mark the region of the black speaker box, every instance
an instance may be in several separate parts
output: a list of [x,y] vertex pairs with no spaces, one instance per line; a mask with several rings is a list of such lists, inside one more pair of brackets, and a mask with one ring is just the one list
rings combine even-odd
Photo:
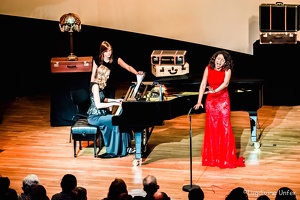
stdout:
[[300,28],[300,5],[286,4],[281,3],[283,2],[276,2],[276,4],[261,4],[259,7],[259,19],[260,31],[263,32],[297,32]]
[[263,99],[264,105],[284,105],[291,106],[300,105],[299,80],[299,74],[294,72],[299,68],[299,63],[298,59],[300,50],[300,44],[299,40],[296,44],[261,44],[258,39],[253,45],[253,56],[255,63],[252,70],[255,72],[257,78],[260,78],[264,80],[263,95]]

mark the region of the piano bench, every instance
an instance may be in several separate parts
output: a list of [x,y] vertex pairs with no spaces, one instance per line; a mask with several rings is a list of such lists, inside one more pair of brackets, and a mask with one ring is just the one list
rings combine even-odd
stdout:
[[[74,144],[74,157],[77,157],[76,148],[76,142],[79,141],[79,150],[83,150],[82,149],[81,141],[88,141],[88,145],[89,145],[89,141],[93,141],[94,145],[94,157],[96,157],[100,151],[102,147],[102,135],[100,130],[99,127],[88,124],[87,119],[79,119],[79,120],[75,122],[75,124],[71,126],[71,133]],[[98,151],[96,154],[97,144],[97,139],[98,141]]]

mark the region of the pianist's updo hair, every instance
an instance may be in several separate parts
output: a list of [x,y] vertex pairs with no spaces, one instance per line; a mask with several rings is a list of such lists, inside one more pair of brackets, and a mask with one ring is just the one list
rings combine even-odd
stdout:
[[95,79],[98,84],[100,89],[104,89],[106,87],[107,83],[107,78],[106,76],[107,72],[110,72],[110,69],[103,65],[100,65],[97,69],[95,76]]
[[210,68],[213,69],[215,68],[215,61],[216,59],[219,54],[222,54],[225,60],[225,62],[223,66],[222,65],[222,69],[229,70],[227,69],[231,69],[233,71],[234,64],[230,54],[226,51],[224,50],[220,50],[222,51],[218,51],[214,54],[213,55],[210,60],[209,63]]

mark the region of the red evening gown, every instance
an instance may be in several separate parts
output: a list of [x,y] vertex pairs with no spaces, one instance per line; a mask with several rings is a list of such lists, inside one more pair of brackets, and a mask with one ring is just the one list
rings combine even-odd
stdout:
[[[233,133],[231,124],[230,119],[230,102],[229,95],[227,87],[219,92],[213,93],[208,93],[207,96],[205,105],[206,113],[206,119],[204,139],[203,143],[202,152],[202,166],[216,166],[220,168],[228,168],[243,167],[245,166],[243,157],[237,158],[236,151],[235,137]],[[211,88],[216,89],[223,83],[225,75],[225,71],[218,71],[208,68],[208,83]]]

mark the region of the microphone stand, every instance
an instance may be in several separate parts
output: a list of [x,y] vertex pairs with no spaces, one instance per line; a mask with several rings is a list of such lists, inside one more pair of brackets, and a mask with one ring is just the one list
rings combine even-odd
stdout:
[[201,187],[197,185],[193,185],[192,182],[192,120],[191,113],[193,109],[193,107],[191,107],[188,113],[188,114],[190,121],[190,184],[188,185],[184,185],[182,189],[184,190],[182,191],[189,192],[193,189],[199,188]]

